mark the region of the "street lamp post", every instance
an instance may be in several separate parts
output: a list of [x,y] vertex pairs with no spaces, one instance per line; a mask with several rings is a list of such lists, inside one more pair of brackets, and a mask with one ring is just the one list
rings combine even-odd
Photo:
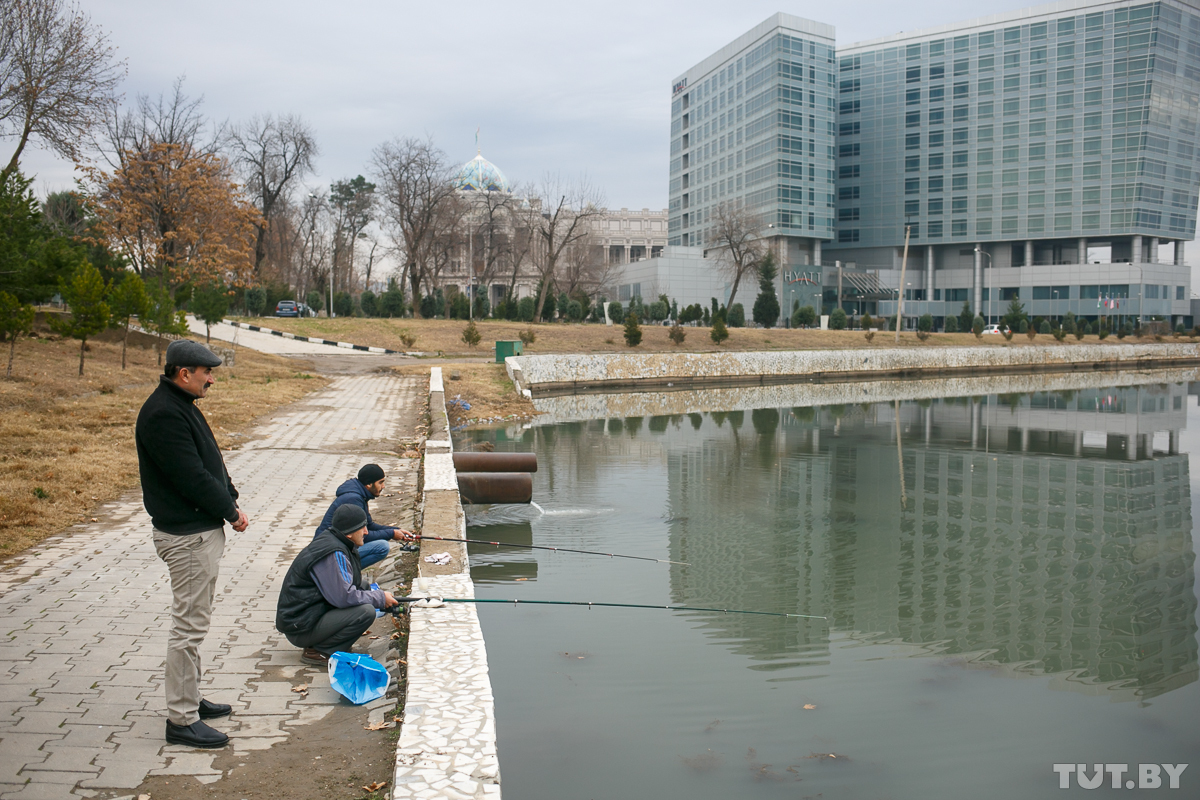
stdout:
[[987,324],[991,324],[990,319],[993,308],[994,296],[994,285],[993,276],[990,270],[992,268],[991,255],[987,252],[977,245],[974,252],[988,258],[988,283]]
[[900,280],[900,290],[898,294],[898,306],[896,320],[895,341],[899,343],[899,335],[902,324],[904,294],[905,276],[908,255],[911,226],[906,223],[905,228],[905,239]]

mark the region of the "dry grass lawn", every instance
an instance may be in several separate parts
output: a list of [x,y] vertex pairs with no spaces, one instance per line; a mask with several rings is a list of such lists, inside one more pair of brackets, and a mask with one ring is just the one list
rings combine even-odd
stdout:
[[[643,341],[637,348],[626,347],[621,325],[551,323],[533,324],[489,320],[476,323],[483,340],[476,348],[469,348],[461,339],[465,321],[401,319],[336,318],[332,319],[242,318],[250,323],[303,335],[397,350],[413,350],[430,354],[488,357],[496,340],[518,340],[520,331],[532,328],[537,340],[523,349],[527,354],[558,353],[698,352],[753,351],[952,346],[956,347],[1043,346],[1059,344],[1051,335],[1038,335],[1032,342],[1025,335],[1015,334],[1010,344],[1000,334],[977,338],[971,333],[933,334],[922,344],[914,332],[902,332],[897,345],[894,333],[879,331],[869,342],[864,332],[774,329],[729,329],[730,336],[720,347],[712,342],[706,327],[685,327],[686,340],[678,347],[668,339],[669,327],[642,325]],[[1119,339],[1112,335],[1102,342],[1094,334],[1081,340],[1087,344],[1112,344],[1156,341],[1152,337]],[[401,343],[400,336],[404,332],[417,337],[411,348]],[[1062,344],[1067,345],[1080,343],[1071,335]],[[1172,336],[1163,341],[1176,341]]]
[[[73,525],[91,519],[96,508],[139,484],[133,425],[142,404],[157,384],[161,372],[155,351],[130,347],[127,371],[120,370],[120,344],[89,342],[84,378],[78,376],[79,342],[42,333],[18,340],[12,380],[0,377],[0,558],[11,556]],[[296,362],[239,348],[235,367],[216,370],[217,383],[200,404],[223,449],[235,449],[242,433],[257,418],[326,384],[325,379],[299,371]],[[9,344],[2,345],[6,365]]]
[[[531,420],[538,413],[530,400],[517,393],[502,364],[473,362],[451,362],[439,365],[442,369],[448,413],[452,427],[490,424],[505,421]],[[430,368],[428,364],[393,367],[398,374],[416,374],[428,376]],[[450,401],[460,399],[471,406],[467,411],[459,404]]]

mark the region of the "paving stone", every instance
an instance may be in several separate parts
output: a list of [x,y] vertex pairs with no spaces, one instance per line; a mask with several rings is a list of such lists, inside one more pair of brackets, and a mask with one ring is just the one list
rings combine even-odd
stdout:
[[[170,602],[169,580],[151,542],[151,526],[136,491],[107,506],[100,522],[78,526],[33,552],[13,558],[0,577],[0,796],[47,797],[83,796],[136,789],[149,774],[193,775],[205,781],[221,778],[211,764],[217,753],[200,754],[165,744],[165,704],[162,687]],[[409,462],[379,456],[389,439],[411,438],[423,400],[421,383],[411,378],[375,374],[340,378],[328,388],[274,414],[240,450],[226,453],[226,461],[252,525],[244,534],[228,531],[209,635],[201,649],[204,693],[212,700],[234,704],[235,715],[214,725],[230,733],[236,751],[263,749],[285,740],[293,728],[318,722],[342,699],[329,688],[327,675],[299,663],[299,651],[274,630],[275,603],[286,565],[310,537],[338,485],[357,471],[366,453],[415,489],[416,473]],[[305,700],[290,691],[291,684],[263,674],[267,668],[288,678],[308,680],[313,688]]]

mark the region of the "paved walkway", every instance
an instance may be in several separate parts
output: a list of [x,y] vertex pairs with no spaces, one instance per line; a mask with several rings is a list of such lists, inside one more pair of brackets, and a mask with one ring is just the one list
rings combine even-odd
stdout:
[[[297,340],[249,330],[223,323],[211,326],[211,339],[233,343],[264,352],[280,355],[327,355],[333,353],[347,356],[370,357],[368,352]],[[207,328],[203,322],[189,315],[188,324],[193,334],[204,336]]]
[[[150,523],[137,491],[106,507],[98,523],[76,527],[0,570],[0,799],[126,796],[149,775],[193,775],[205,783],[221,779],[212,761],[224,751],[200,751],[165,745],[163,678],[170,595],[165,566],[153,552]],[[339,700],[323,670],[302,665],[298,652],[273,627],[275,602],[284,571],[294,555],[309,539],[337,485],[356,472],[367,454],[390,474],[389,491],[415,491],[418,461],[389,456],[397,440],[414,439],[426,387],[424,379],[377,375],[348,376],[275,414],[240,451],[226,453],[226,461],[252,524],[242,535],[228,530],[211,631],[202,649],[208,697],[234,705],[234,715],[216,725],[231,736],[235,752],[266,748],[286,738],[292,728],[322,719]],[[311,684],[307,697],[291,692],[293,682]]]

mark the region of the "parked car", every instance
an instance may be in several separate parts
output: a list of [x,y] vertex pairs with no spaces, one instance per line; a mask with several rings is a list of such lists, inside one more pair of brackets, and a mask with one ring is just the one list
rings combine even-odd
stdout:
[[277,317],[297,317],[301,316],[300,306],[297,302],[290,300],[282,300],[277,303],[274,314]]
[[991,324],[984,327],[982,334],[1005,334],[1008,330],[1007,326],[1002,326],[998,324]]
[[306,317],[311,317],[316,316],[316,312],[311,309],[307,304],[300,303],[298,304],[299,316]]

